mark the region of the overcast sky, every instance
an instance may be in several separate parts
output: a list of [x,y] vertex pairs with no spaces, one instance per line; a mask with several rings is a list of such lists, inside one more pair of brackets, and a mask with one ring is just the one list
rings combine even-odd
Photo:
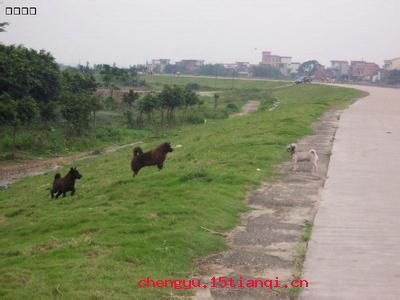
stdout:
[[[169,58],[173,61],[184,59],[203,59],[210,63],[223,62],[248,61],[252,63],[260,62],[262,50],[268,50],[283,56],[292,56],[294,61],[304,61],[310,59],[316,59],[326,65],[333,59],[374,61],[381,65],[383,60],[400,56],[400,0],[0,0],[0,22],[7,20],[10,24],[6,33],[0,33],[0,41],[6,44],[21,44],[36,49],[46,49],[53,54],[58,62],[67,64],[90,63],[116,63],[121,66],[143,63],[154,58]],[[5,16],[5,6],[37,6],[37,16]]]

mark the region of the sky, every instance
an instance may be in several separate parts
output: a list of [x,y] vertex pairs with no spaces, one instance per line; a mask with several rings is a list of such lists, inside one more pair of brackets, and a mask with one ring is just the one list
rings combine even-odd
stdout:
[[[0,42],[7,44],[21,44],[38,50],[43,49],[51,52],[58,62],[72,65],[90,63],[116,63],[119,67],[145,63],[157,58],[170,58],[173,62],[183,59],[203,59],[208,63],[232,63],[237,61],[260,62],[262,51],[270,51],[274,54],[293,57],[293,61],[303,62],[314,58],[323,64],[329,65],[331,59],[344,60],[361,60],[372,61],[382,65],[384,60],[400,56],[400,0],[0,0],[0,22],[6,21],[10,23],[5,33],[0,33]],[[28,6],[37,8],[37,16],[14,16],[6,15],[5,8],[11,6]]]

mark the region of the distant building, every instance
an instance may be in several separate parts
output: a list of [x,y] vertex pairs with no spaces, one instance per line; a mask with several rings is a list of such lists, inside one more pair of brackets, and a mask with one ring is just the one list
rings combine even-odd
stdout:
[[313,76],[314,80],[318,81],[327,82],[333,82],[336,80],[335,75],[335,69],[331,68],[325,68],[324,66],[320,66],[315,72]]
[[170,59],[153,59],[151,63],[152,64],[147,64],[147,71],[150,73],[164,73],[166,66],[170,64]]
[[268,65],[279,68],[283,62],[287,64],[290,63],[291,59],[291,57],[283,57],[279,55],[272,55],[270,51],[263,51],[262,53],[262,57],[261,64]]
[[290,73],[293,74],[297,74],[298,72],[299,66],[300,68],[301,63],[297,62],[291,62],[289,66]]
[[335,76],[336,81],[346,81],[349,79],[350,71],[350,66],[348,61],[342,60],[332,60],[331,63],[331,68],[334,70]]
[[396,70],[400,70],[400,57],[399,57],[389,60],[385,60],[384,63],[384,70],[389,71]]
[[204,60],[182,60],[178,62],[176,62],[176,66],[187,70],[188,72],[192,72],[195,71],[204,65]]
[[236,71],[237,70],[240,72],[249,72],[249,69],[251,65],[249,62],[237,62],[235,63],[236,67]]
[[250,70],[251,64],[248,62],[234,62],[236,63],[223,64],[224,68],[232,70],[232,76],[243,77],[249,77],[250,75]]
[[351,70],[350,74],[352,80],[361,81],[375,81],[379,80],[380,69],[378,65],[376,63],[361,61],[351,61]]
[[291,68],[290,68],[292,57],[288,56],[272,55],[270,51],[263,51],[262,54],[262,59],[260,64],[267,65],[277,68],[285,75],[287,75],[291,72]]

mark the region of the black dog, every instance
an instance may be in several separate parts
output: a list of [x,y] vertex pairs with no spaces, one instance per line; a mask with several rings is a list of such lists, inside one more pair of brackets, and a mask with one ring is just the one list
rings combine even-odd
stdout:
[[143,153],[143,150],[139,147],[135,147],[133,150],[133,158],[131,162],[131,168],[133,172],[133,176],[137,175],[140,169],[145,166],[157,165],[157,166],[160,171],[163,167],[163,164],[166,158],[167,153],[174,151],[171,147],[170,143],[163,143],[156,148],[150,151]]
[[57,173],[54,178],[53,184],[53,188],[51,190],[51,198],[54,198],[54,194],[56,193],[55,197],[58,198],[62,193],[64,198],[65,197],[67,192],[71,191],[71,197],[75,192],[75,180],[78,179],[82,178],[82,176],[77,169],[78,168],[71,168],[69,172],[65,176],[61,178],[61,177],[60,173]]

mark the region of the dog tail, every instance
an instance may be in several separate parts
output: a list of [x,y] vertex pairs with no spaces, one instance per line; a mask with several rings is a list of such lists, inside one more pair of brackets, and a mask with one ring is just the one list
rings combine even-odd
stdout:
[[58,179],[62,178],[61,177],[60,173],[56,173],[54,177],[54,180]]
[[317,156],[316,150],[312,149],[308,152],[314,155],[315,156]]
[[143,150],[139,147],[136,147],[133,149],[133,153],[134,157],[135,157],[139,155],[143,154]]

